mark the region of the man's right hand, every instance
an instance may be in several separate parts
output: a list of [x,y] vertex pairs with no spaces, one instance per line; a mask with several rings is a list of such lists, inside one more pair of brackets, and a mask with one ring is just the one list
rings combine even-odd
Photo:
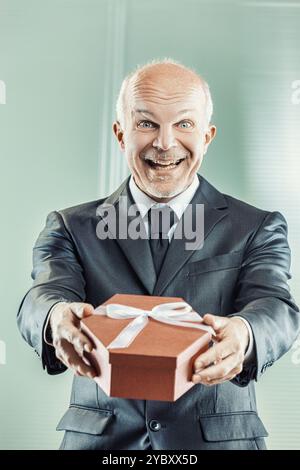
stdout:
[[96,376],[96,372],[84,355],[84,351],[91,352],[94,346],[90,339],[80,331],[80,319],[94,314],[94,309],[91,304],[76,302],[72,303],[60,302],[54,306],[49,319],[55,351],[56,357],[68,367],[74,370],[76,375],[81,376],[85,376],[92,378]]

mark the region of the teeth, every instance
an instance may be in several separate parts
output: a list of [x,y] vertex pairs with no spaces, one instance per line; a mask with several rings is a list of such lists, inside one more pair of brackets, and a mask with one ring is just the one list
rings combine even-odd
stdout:
[[173,165],[178,163],[181,159],[177,160],[173,162],[169,162],[156,160],[149,160],[156,164],[158,164],[164,166],[168,166]]
[[172,162],[158,161],[154,161],[155,164],[159,164],[165,166],[171,165],[174,163]]

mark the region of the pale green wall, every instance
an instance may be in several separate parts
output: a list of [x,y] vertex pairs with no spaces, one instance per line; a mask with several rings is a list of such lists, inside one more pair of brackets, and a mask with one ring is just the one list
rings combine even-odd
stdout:
[[52,210],[61,208],[96,198],[97,194],[99,155],[99,129],[101,125],[101,105],[104,89],[103,72],[105,65],[102,60],[106,46],[106,2],[92,1],[43,1],[1,0],[0,5],[0,78],[6,82],[7,98],[5,105],[0,105],[1,205],[1,323],[0,338],[7,342],[7,366],[0,366],[0,448],[57,448],[62,436],[54,431],[57,423],[68,404],[71,374],[51,377],[44,372],[36,354],[22,339],[17,329],[16,314],[19,302],[30,285],[31,257],[33,244],[44,224],[46,215]]
[[[170,56],[201,71],[210,84],[215,106],[214,120],[218,127],[218,134],[207,155],[202,169],[204,175],[223,191],[266,209],[282,211],[288,219],[290,243],[294,254],[292,287],[294,295],[299,299],[300,254],[299,247],[299,195],[297,178],[299,174],[299,127],[300,107],[291,102],[291,83],[300,77],[299,53],[300,49],[300,2],[261,1],[169,0],[0,0],[0,79],[7,83],[6,105],[0,104],[1,210],[1,316],[0,339],[7,343],[7,364],[0,367],[0,449],[57,448],[62,436],[54,429],[68,403],[71,378],[71,373],[50,377],[42,370],[38,358],[20,337],[16,324],[16,313],[19,302],[30,285],[31,257],[32,246],[50,211],[97,198],[113,190],[127,173],[126,164],[113,139],[111,127],[113,119],[116,95],[123,76],[139,63],[158,57]],[[288,354],[270,369],[257,386],[260,413],[270,433],[268,448],[300,448],[300,365],[292,363],[292,354]]]

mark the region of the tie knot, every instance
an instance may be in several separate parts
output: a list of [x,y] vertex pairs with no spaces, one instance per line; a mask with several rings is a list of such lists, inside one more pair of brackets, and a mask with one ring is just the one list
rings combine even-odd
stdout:
[[153,206],[149,209],[148,213],[149,229],[149,236],[152,238],[167,238],[169,230],[173,226],[177,219],[176,214],[170,206],[166,205],[160,206]]

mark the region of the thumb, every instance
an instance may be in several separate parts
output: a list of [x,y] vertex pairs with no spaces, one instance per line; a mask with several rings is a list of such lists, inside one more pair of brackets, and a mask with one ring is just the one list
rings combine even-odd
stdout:
[[224,317],[217,316],[212,314],[205,314],[203,317],[203,322],[208,325],[212,327],[215,331],[217,331],[223,328],[227,325],[228,321],[228,319]]
[[69,307],[74,314],[80,319],[87,317],[88,317],[94,314],[94,308],[91,304],[87,303],[74,302],[69,305]]

